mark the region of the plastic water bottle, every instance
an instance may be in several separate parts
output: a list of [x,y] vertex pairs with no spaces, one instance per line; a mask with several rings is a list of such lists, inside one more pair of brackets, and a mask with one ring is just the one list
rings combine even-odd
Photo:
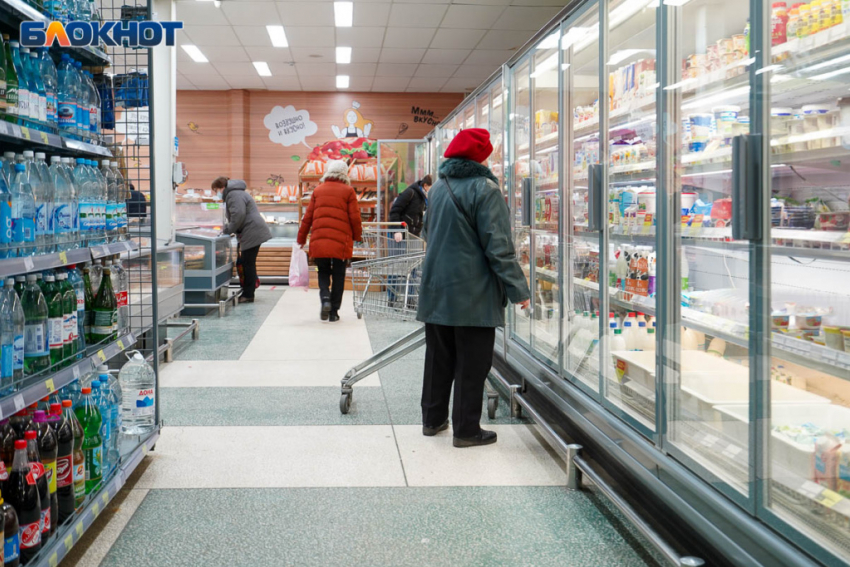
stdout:
[[122,393],[122,433],[126,435],[142,435],[152,432],[155,426],[155,402],[156,398],[155,385],[155,376],[153,370],[138,351],[134,351],[132,357],[120,370],[119,377]]
[[60,162],[60,170],[63,174],[65,180],[70,188],[72,197],[71,204],[72,207],[70,213],[71,233],[68,239],[69,249],[81,248],[81,231],[79,225],[79,188],[75,185],[73,176],[74,176],[73,166],[74,162],[71,158],[63,157]]
[[97,193],[98,221],[102,240],[101,243],[109,242],[109,227],[112,221],[108,217],[108,184],[100,169],[97,166],[97,162],[93,160],[89,160],[90,174],[93,178]]
[[38,120],[46,124],[48,119],[47,116],[47,101],[46,90],[43,79],[43,74],[39,58],[37,53],[26,48],[21,51],[28,57],[29,71],[31,75],[33,82],[35,96],[31,96],[31,100],[37,105],[38,111]]
[[102,160],[100,169],[98,171],[99,177],[103,179],[107,189],[106,196],[106,203],[105,218],[107,241],[112,242],[117,240],[118,226],[117,191],[116,181],[112,172],[109,167],[109,160]]
[[107,470],[111,471],[119,462],[119,441],[121,413],[120,398],[121,400],[120,386],[116,377],[111,374],[107,366],[101,364],[98,368],[98,380],[101,384],[101,390],[102,412],[105,416],[108,410],[109,430],[108,435],[104,437],[104,449],[107,454],[105,460],[108,465]]
[[50,228],[50,221],[54,213],[54,191],[44,153],[40,152],[35,154],[35,159],[28,160],[28,171],[30,178],[30,184],[32,188],[36,206],[36,242],[38,253],[52,253],[55,249],[53,232]]
[[26,172],[26,166],[22,163],[16,163],[15,172],[11,188],[12,202],[11,208],[12,224],[12,243],[19,257],[33,255],[35,243],[35,204],[32,192]]
[[85,78],[81,69],[82,65],[80,61],[73,61],[78,87],[77,107],[76,120],[76,125],[79,135],[84,138],[89,138],[89,123],[90,119],[88,111],[90,107],[89,94]]
[[58,106],[58,123],[60,128],[66,132],[72,133],[76,131],[77,97],[79,89],[76,74],[70,56],[66,53],[62,54],[60,64],[58,70],[58,97],[59,101]]
[[117,464],[120,459],[120,436],[122,428],[122,409],[123,403],[121,386],[115,371],[109,371],[108,387],[110,406],[112,410],[111,424],[112,428],[111,439],[113,443],[113,448],[115,452],[115,463]]
[[11,248],[12,238],[12,215],[11,211],[12,203],[12,196],[10,188],[8,184],[9,179],[5,173],[0,173],[0,259],[10,258],[15,256]]
[[73,209],[73,197],[72,190],[62,171],[61,162],[59,156],[52,156],[48,174],[54,192],[52,213],[48,220],[48,230],[53,236],[55,251],[65,251],[71,249],[70,242],[72,238],[72,224],[71,217]]
[[116,184],[116,199],[119,212],[119,240],[127,240],[128,236],[128,226],[127,207],[126,203],[129,198],[128,190],[126,182],[120,170],[116,161],[111,161],[110,165]]
[[129,304],[129,277],[121,262],[120,255],[114,257],[112,268],[112,274],[117,275],[113,281],[113,287],[116,297],[116,301],[118,309],[118,335],[129,328],[130,317]]
[[[2,170],[5,175],[7,183],[11,185],[11,181],[14,174],[14,165],[16,162],[15,153],[10,151],[6,151],[0,159],[0,163],[2,166]],[[9,110],[7,107],[7,111]]]
[[89,90],[89,95],[91,104],[90,109],[90,132],[92,137],[96,140],[99,138],[100,132],[100,124],[101,102],[98,90],[94,83],[93,76],[90,72],[86,72],[86,74]]
[[95,259],[92,264],[89,268],[89,280],[91,284],[93,292],[99,289],[102,277],[103,271],[102,259]]
[[17,115],[21,118],[30,118],[30,102],[29,81],[25,69],[22,65],[21,61],[19,45],[17,41],[11,41],[8,43],[11,52],[13,65],[18,78],[17,103]]
[[68,363],[72,362],[77,356],[77,350],[79,343],[77,316],[77,300],[75,292],[68,280],[68,274],[63,272],[56,275],[57,285],[62,295],[63,323],[63,359]]
[[5,395],[12,391],[12,384],[24,379],[24,329],[25,323],[24,312],[19,298],[14,289],[14,278],[7,278],[0,294],[0,351],[2,355],[0,386],[0,394]]
[[110,406],[109,395],[107,391],[109,375],[108,374],[108,368],[101,365],[98,369],[98,374],[97,379],[91,382],[92,394],[93,401],[95,402],[101,415],[101,423],[100,434],[103,441],[103,460],[102,465],[104,473],[108,474],[112,467],[110,457],[115,457],[114,453],[109,450],[113,443],[111,436],[113,431],[112,422],[113,413]]
[[39,52],[39,58],[47,101],[47,120],[50,125],[54,127],[58,127],[58,77],[56,68],[48,53],[48,48],[42,48],[38,50]]
[[33,375],[50,367],[50,361],[48,339],[48,311],[47,304],[41,290],[37,284],[36,274],[27,274],[26,283],[21,301],[25,317],[25,348],[24,371],[25,375]]
[[41,116],[40,95],[38,85],[38,73],[36,69],[33,69],[29,48],[20,48],[20,54],[21,64],[27,77],[28,90],[30,95],[29,110],[29,118],[33,121],[41,121]]
[[85,339],[85,326],[86,314],[85,291],[85,284],[80,269],[75,266],[70,266],[67,273],[68,281],[75,293],[77,314],[76,319],[78,328],[77,337],[77,357],[81,358],[85,351],[86,346]]
[[79,229],[79,238],[81,242],[81,246],[86,246],[90,244],[94,238],[97,224],[95,218],[96,214],[95,205],[92,194],[92,184],[85,167],[85,158],[76,158],[76,166],[73,171],[73,182],[77,192],[77,204],[78,216],[77,225]]

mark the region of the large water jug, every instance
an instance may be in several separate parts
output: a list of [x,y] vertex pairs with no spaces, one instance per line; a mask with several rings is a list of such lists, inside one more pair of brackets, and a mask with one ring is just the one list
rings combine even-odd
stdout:
[[120,370],[119,377],[122,393],[122,402],[121,425],[122,433],[126,435],[143,435],[153,431],[155,424],[156,377],[154,371],[138,351],[132,351],[133,355],[127,363]]

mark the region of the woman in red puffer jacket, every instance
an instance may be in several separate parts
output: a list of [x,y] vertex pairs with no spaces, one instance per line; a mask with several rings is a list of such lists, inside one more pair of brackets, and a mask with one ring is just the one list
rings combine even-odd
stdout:
[[297,241],[300,246],[304,246],[310,233],[309,254],[318,268],[321,308],[320,316],[322,320],[338,321],[346,274],[346,263],[353,255],[353,243],[361,239],[361,225],[360,210],[354,189],[350,186],[347,163],[340,161],[329,161],[321,183],[313,192],[309,205],[300,225]]

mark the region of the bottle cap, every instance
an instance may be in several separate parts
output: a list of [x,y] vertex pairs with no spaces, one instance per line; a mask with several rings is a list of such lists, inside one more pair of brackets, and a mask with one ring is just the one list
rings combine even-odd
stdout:
[[84,395],[90,395],[91,393],[91,388],[89,387],[85,387],[87,388],[82,388],[81,393]]
[[15,282],[15,279],[11,277],[7,278],[6,277],[5,284],[7,286],[13,286]]
[[29,440],[36,439],[37,435],[36,431],[29,430],[25,432],[24,436],[26,440]]
[[46,416],[44,411],[42,410],[37,410],[34,415],[34,421],[37,422],[42,422],[45,420]]
[[632,326],[630,321],[626,321],[623,326],[630,327]]
[[15,416],[24,417],[28,415],[27,411],[26,409],[22,409],[14,414]]
[[54,403],[50,405],[50,414],[52,415],[56,415],[61,413],[62,409],[62,404],[60,403]]
[[44,278],[46,282],[53,282],[55,281],[55,277],[52,275],[48,275],[44,277]]
[[62,407],[72,407],[73,403],[72,400],[68,399],[62,401]]
[[615,335],[620,335],[622,334],[622,330],[620,329],[616,329],[614,332]]
[[616,330],[617,324],[616,322],[611,322],[609,325],[610,328],[615,328]]
[[14,446],[16,450],[24,450],[27,448],[27,444],[26,440],[16,440]]
[[647,331],[648,334],[653,334],[655,333],[655,329],[653,328],[648,328]]
[[644,321],[640,321],[642,322],[639,322],[639,327],[646,327],[646,323]]
[[36,158],[42,160],[46,158],[46,154],[43,152],[36,152],[35,155]]
[[41,399],[41,402],[49,402],[49,396],[46,396]]
[[16,163],[15,166],[15,171],[18,172],[22,172],[26,169],[24,164],[20,163]]
[[99,389],[101,386],[101,382],[98,380],[93,380],[91,383],[91,389]]

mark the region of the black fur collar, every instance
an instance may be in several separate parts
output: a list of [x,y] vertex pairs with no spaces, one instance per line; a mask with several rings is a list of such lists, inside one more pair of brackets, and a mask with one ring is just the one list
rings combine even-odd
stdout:
[[486,177],[498,184],[498,180],[488,167],[480,163],[471,160],[459,158],[449,158],[442,163],[439,167],[439,177],[443,178],[447,177],[454,178]]

